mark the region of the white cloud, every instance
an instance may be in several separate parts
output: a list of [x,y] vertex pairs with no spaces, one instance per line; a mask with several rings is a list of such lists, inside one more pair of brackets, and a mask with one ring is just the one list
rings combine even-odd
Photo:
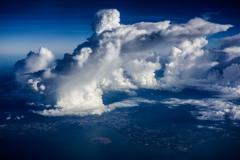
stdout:
[[[97,114],[101,115],[103,112],[107,112],[115,109],[121,107],[134,107],[138,106],[142,103],[154,104],[157,103],[157,102],[153,100],[149,100],[141,98],[130,98],[122,101],[113,103],[106,106],[102,105],[98,106],[93,104],[99,104],[98,102],[96,103],[93,102],[89,104],[85,104],[90,106],[85,107],[87,106],[80,105],[83,107],[79,107],[79,105],[78,104],[75,108],[75,104],[71,103],[77,100],[72,100],[68,101],[72,104],[68,104],[68,106],[65,106],[61,109],[52,109],[41,111],[33,111],[34,113],[38,113],[42,115],[49,116],[55,116],[70,115],[74,115],[83,116]],[[83,102],[90,102],[85,100],[84,100]],[[74,96],[71,97],[75,97],[75,94]]]
[[[38,53],[30,52],[26,59],[17,62],[15,66],[17,81],[22,84],[21,89],[27,90],[31,89],[35,95],[33,100],[37,104],[43,103],[45,99],[50,99],[55,102],[55,107],[37,113],[50,116],[71,115],[78,115],[82,116],[92,114],[101,114],[119,106],[135,106],[141,103],[151,103],[153,102],[141,99],[133,99],[120,102],[107,106],[103,104],[102,97],[105,92],[115,90],[126,92],[131,96],[137,96],[136,92],[131,90],[136,90],[140,88],[163,89],[179,91],[186,86],[191,86],[205,88],[214,80],[219,79],[218,87],[209,87],[214,90],[221,91],[225,87],[231,87],[236,89],[236,84],[229,86],[225,83],[226,79],[225,75],[234,73],[238,71],[238,67],[226,68],[222,75],[215,72],[209,73],[210,69],[220,63],[211,56],[211,51],[204,49],[204,47],[208,42],[206,39],[206,35],[228,30],[233,25],[223,25],[209,22],[199,18],[195,18],[184,24],[171,24],[169,20],[155,23],[147,22],[143,22],[130,25],[126,25],[120,24],[120,13],[115,9],[108,9],[106,10],[101,10],[94,15],[92,25],[92,29],[95,33],[85,42],[81,44],[75,49],[73,54],[65,54],[64,59],[53,62],[54,57],[51,51],[42,47]],[[163,54],[164,44],[172,44],[170,54]],[[164,73],[162,78],[156,77],[156,71],[161,69]],[[231,77],[231,80],[237,81],[238,77]],[[161,45],[160,50],[156,46]]]
[[74,59],[78,61],[79,66],[81,67],[84,65],[82,64],[86,62],[88,58],[90,53],[92,53],[92,49],[88,47],[84,47],[86,48],[82,48],[80,52],[80,54],[75,56]]
[[156,101],[152,100],[145,99],[141,98],[128,98],[130,99],[126,99],[122,101],[113,103],[109,105],[108,106],[109,109],[112,110],[119,107],[134,107],[139,106],[140,103],[144,103],[153,104],[157,103]]
[[227,117],[228,117],[233,120],[240,120],[240,106],[231,102],[225,100],[219,99],[204,99],[200,100],[194,99],[184,99],[170,98],[170,99],[160,102],[162,103],[171,106],[191,105],[196,106],[196,108],[199,110],[190,112],[197,118],[201,120],[223,120]]
[[16,119],[19,120],[22,118],[18,116],[17,117],[16,115]]
[[43,84],[39,87],[41,90],[45,90],[45,86]]
[[180,36],[185,36],[189,37],[194,36],[198,36],[198,37],[210,34],[213,34],[218,32],[225,31],[231,27],[234,27],[231,25],[222,25],[214,23],[209,22],[204,20],[200,18],[194,18],[187,23],[178,25],[178,24],[170,26],[170,27],[163,31],[163,35],[170,36],[175,36],[173,37]]
[[120,13],[115,9],[104,9],[99,11],[94,15],[92,24],[92,30],[97,33],[100,33],[107,30],[111,30],[113,28],[120,26]]
[[125,91],[128,95],[129,96],[137,96],[137,93],[134,91],[127,90]]
[[36,80],[30,79],[29,78],[28,82],[32,87],[34,90],[38,91],[38,87],[37,84],[41,81],[34,79]]
[[229,60],[231,60],[235,58],[240,56],[240,47],[232,46],[234,47],[229,47],[224,49],[223,51],[228,53],[229,57],[228,61]]
[[197,128],[202,129],[206,129],[204,128],[208,129],[219,130],[224,130],[221,128],[213,126],[209,126],[197,125]]
[[148,22],[142,22],[134,24],[132,25],[138,29],[136,30],[145,30],[149,32],[152,32],[157,31],[155,32],[166,29],[170,26],[170,21],[165,21],[161,22],[154,23]]
[[198,83],[197,80],[206,78],[207,72],[209,69],[218,64],[219,63],[215,61],[211,61],[206,55],[210,53],[209,52],[202,49],[208,42],[205,38],[207,37],[200,37],[192,40],[185,40],[178,44],[178,46],[172,48],[171,52],[170,53],[167,58],[168,62],[165,64],[164,77],[160,79],[159,80],[162,88],[169,89],[171,90],[175,87],[181,89],[187,85],[190,85],[192,80],[196,82],[194,83]]
[[28,56],[26,60],[25,61],[24,72],[28,73],[29,72],[35,72],[37,71],[46,69],[46,68],[54,58],[54,56],[51,51],[50,51],[46,48],[41,48],[38,53],[35,54],[35,53],[28,54]]
[[8,115],[8,117],[6,117],[6,120],[10,120],[11,119],[11,115]]
[[158,86],[157,79],[156,81],[155,75],[155,71],[160,69],[161,67],[161,66],[158,61],[154,63],[152,62],[146,62],[146,60],[140,59],[142,60],[135,59],[131,61],[128,61],[124,66],[124,68],[127,72],[132,78],[133,82],[139,86],[142,87],[150,88]]

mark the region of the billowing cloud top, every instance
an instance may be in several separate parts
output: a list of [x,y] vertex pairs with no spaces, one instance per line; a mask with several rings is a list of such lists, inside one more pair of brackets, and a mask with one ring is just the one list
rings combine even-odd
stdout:
[[[156,89],[164,89],[174,91],[180,91],[186,87],[192,87],[216,91],[230,97],[235,97],[240,95],[239,74],[240,68],[239,64],[232,64],[232,60],[236,59],[239,55],[239,44],[236,42],[234,46],[228,45],[232,38],[235,42],[238,37],[229,37],[223,40],[225,44],[217,50],[208,50],[203,48],[208,42],[205,36],[229,29],[233,25],[223,25],[209,22],[199,18],[195,18],[184,24],[171,24],[169,20],[155,23],[147,22],[143,22],[130,25],[126,25],[120,24],[120,13],[115,9],[108,9],[106,10],[101,10],[94,15],[92,25],[92,29],[95,33],[85,42],[77,47],[72,54],[65,54],[63,59],[52,62],[54,57],[52,53],[45,48],[41,48],[39,53],[30,52],[26,59],[17,62],[15,66],[17,80],[23,89],[31,89],[35,96],[32,100],[36,104],[43,103],[49,107],[48,103],[54,104],[53,106],[37,113],[50,116],[71,115],[78,115],[82,116],[92,114],[101,114],[117,107],[132,106],[136,106],[140,103],[156,103],[153,101],[141,98],[131,98],[122,102],[106,105],[103,104],[102,95],[106,92],[115,90],[125,92],[130,96],[137,96],[136,92],[139,88]],[[155,71],[162,71],[164,75],[156,77]],[[222,56],[229,57],[225,60],[221,60]]]
[[92,25],[92,30],[98,34],[104,32],[102,31],[112,30],[112,28],[115,28],[120,26],[120,13],[115,9],[104,9],[99,11],[94,15]]

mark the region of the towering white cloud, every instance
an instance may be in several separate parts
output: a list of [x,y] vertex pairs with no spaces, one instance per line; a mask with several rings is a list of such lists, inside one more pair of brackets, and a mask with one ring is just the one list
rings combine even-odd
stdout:
[[115,9],[104,9],[99,11],[93,16],[92,29],[93,31],[99,34],[104,31],[111,30],[113,29],[111,28],[119,27],[120,25],[120,13]]
[[[16,63],[16,76],[19,83],[22,84],[22,88],[31,88],[36,96],[36,101],[45,101],[51,99],[55,106],[52,108],[48,108],[38,113],[49,116],[72,115],[78,115],[82,116],[92,114],[101,114],[117,107],[132,106],[136,106],[140,103],[155,103],[144,99],[133,99],[124,101],[107,106],[103,104],[102,96],[106,92],[115,90],[125,92],[132,96],[137,96],[136,90],[140,88],[157,89],[165,89],[179,91],[187,86],[195,86],[203,88],[208,88],[214,80],[218,79],[219,83],[217,87],[211,87],[211,89],[222,92],[221,90],[228,85],[226,81],[236,81],[240,78],[228,76],[238,71],[238,66],[233,66],[224,70],[222,74],[212,68],[220,63],[212,57],[212,51],[203,48],[208,42],[205,36],[229,29],[233,25],[223,25],[209,22],[199,18],[195,18],[184,24],[171,24],[169,20],[155,23],[147,22],[143,22],[130,25],[126,25],[120,24],[120,13],[114,9],[108,9],[106,10],[101,10],[94,15],[92,25],[92,29],[95,33],[85,42],[77,47],[72,54],[65,54],[63,59],[52,62],[54,57],[52,53],[46,49],[41,48],[39,53],[29,53],[27,58]],[[172,44],[170,54],[163,54],[162,50],[166,50],[163,44]],[[163,71],[163,77],[156,77],[156,71]],[[231,85],[232,89],[238,85]],[[234,53],[234,57],[239,55]],[[226,48],[225,52],[229,52]]]
[[192,40],[185,40],[180,43],[175,47],[173,47],[168,57],[167,56],[168,63],[165,64],[164,77],[163,77],[159,79],[162,87],[166,89],[177,90],[181,89],[186,85],[188,85],[194,81],[194,83],[197,83],[197,80],[206,78],[207,72],[208,70],[218,64],[218,62],[216,61],[211,61],[206,55],[210,54],[209,53],[208,51],[203,49],[203,48],[208,42],[205,38],[207,37],[198,37],[200,38],[195,38]]

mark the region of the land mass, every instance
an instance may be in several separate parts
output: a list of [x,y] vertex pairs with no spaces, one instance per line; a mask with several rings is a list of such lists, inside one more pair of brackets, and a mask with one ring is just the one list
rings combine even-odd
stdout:
[[[141,108],[134,107],[136,108],[124,108],[107,113],[105,113],[101,116],[97,115],[81,117],[69,118],[53,122],[29,123],[14,123],[14,121],[10,123],[1,125],[0,131],[17,131],[21,132],[34,131],[55,131],[67,126],[71,127],[71,126],[75,127],[86,128],[93,126],[105,126],[118,132],[131,141],[140,145],[151,146],[169,150],[185,151],[197,144],[212,140],[224,138],[240,138],[240,130],[236,122],[226,121],[202,121],[194,119],[189,119],[183,120],[176,117],[170,117],[170,114],[166,114],[162,108],[154,107],[149,112],[149,107]],[[108,144],[112,141],[107,138],[100,137],[91,139],[90,141],[97,140],[104,144]]]
[[98,138],[94,138],[90,140],[90,142],[93,141],[97,140],[101,142],[99,143],[105,144],[109,144],[113,141],[112,140],[107,138],[100,137]]

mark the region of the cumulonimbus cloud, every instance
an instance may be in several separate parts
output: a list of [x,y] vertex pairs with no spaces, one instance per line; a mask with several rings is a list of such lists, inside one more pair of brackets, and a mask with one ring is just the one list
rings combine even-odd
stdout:
[[[213,68],[221,62],[212,56],[213,51],[204,49],[208,42],[205,36],[229,29],[233,25],[223,25],[209,22],[199,18],[195,18],[186,23],[180,24],[173,24],[169,21],[157,22],[158,23],[144,22],[128,25],[120,24],[120,13],[115,9],[109,9],[105,10],[101,10],[95,14],[91,25],[94,33],[87,41],[79,45],[72,54],[65,54],[62,60],[53,61],[54,56],[50,51],[45,48],[41,48],[39,53],[29,53],[26,59],[17,62],[15,66],[17,80],[22,87],[22,89],[31,88],[31,92],[39,96],[32,100],[47,104],[50,98],[54,104],[54,108],[48,108],[37,113],[49,116],[72,115],[78,115],[82,116],[92,114],[101,114],[117,107],[128,106],[126,103],[130,101],[133,107],[141,103],[152,103],[154,102],[142,99],[132,99],[110,105],[103,105],[102,95],[106,92],[115,90],[125,92],[135,96],[138,94],[134,91],[140,88],[157,89],[164,89],[174,91],[179,91],[187,86],[193,86],[205,89],[211,89],[229,95],[238,95],[239,91],[240,85],[237,81],[240,77],[234,77],[235,70],[239,70],[238,65],[228,66],[222,74]],[[163,53],[165,43],[171,44],[169,53]],[[163,71],[163,77],[156,77],[155,72],[161,70]],[[234,49],[234,54],[230,60],[239,56]],[[229,49],[221,49],[225,54],[230,53]],[[213,86],[214,81],[218,83]]]

